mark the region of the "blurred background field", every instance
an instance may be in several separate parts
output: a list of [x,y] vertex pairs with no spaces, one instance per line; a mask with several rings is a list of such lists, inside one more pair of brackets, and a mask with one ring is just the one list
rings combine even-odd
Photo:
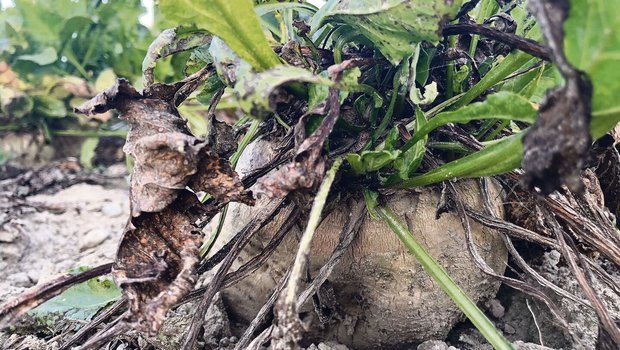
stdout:
[[[93,166],[96,145],[121,145],[126,133],[126,125],[110,112],[91,119],[74,113],[72,109],[112,84],[117,77],[127,78],[134,86],[140,87],[142,62],[149,46],[159,32],[166,27],[166,22],[154,9],[152,0],[109,1],[105,0],[62,0],[58,1],[2,0],[0,14],[0,139],[0,163],[11,159],[26,165],[40,165],[50,160],[70,156],[79,156],[86,167]],[[173,69],[176,61],[185,62],[190,54],[181,53],[171,58],[161,60],[154,74],[158,81],[174,81],[183,73]],[[114,162],[123,157],[122,153],[109,160]]]

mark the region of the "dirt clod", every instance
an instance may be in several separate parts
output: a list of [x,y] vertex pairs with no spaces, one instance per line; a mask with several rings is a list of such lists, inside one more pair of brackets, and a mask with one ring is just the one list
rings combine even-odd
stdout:
[[208,349],[217,349],[226,348],[234,343],[231,339],[231,334],[230,323],[228,318],[228,314],[225,309],[220,293],[218,293],[214,298],[212,305],[209,308],[204,319],[204,328],[203,339]]
[[495,299],[491,299],[487,304],[488,304],[488,309],[492,316],[496,318],[500,318],[504,316],[505,312],[505,308],[504,307],[499,300]]
[[95,228],[87,232],[81,239],[81,250],[83,251],[88,249],[93,248],[99,245],[109,238],[111,234],[108,230],[99,228]]

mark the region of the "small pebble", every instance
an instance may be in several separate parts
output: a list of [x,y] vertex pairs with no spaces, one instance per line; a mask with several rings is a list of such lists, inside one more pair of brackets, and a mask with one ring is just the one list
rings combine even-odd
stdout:
[[123,210],[122,206],[117,203],[105,203],[101,208],[101,212],[108,217],[114,218],[123,215]]
[[2,230],[1,232],[0,230],[0,242],[5,243],[10,243],[14,242],[19,238],[19,234],[16,232],[6,230]]
[[127,174],[127,168],[125,164],[119,164],[121,163],[117,164],[114,164],[108,167],[104,170],[104,175],[110,177],[121,177]]
[[508,334],[514,334],[516,333],[516,329],[511,325],[509,324],[505,324],[504,328],[504,332]]
[[83,237],[81,241],[81,251],[91,248],[95,247],[99,245],[105,241],[110,235],[109,229],[105,228],[98,228],[91,230],[85,235]]
[[505,313],[505,308],[501,305],[500,301],[496,299],[493,299],[488,302],[488,310],[491,314],[493,317],[498,318],[498,319],[503,317]]
[[418,344],[417,350],[448,350],[448,346],[444,341],[436,340],[428,340],[419,345]]
[[141,349],[146,349],[149,345],[148,341],[144,338],[144,337],[140,336],[138,338],[138,347]]
[[31,270],[27,272],[28,277],[33,284],[39,283],[38,282],[40,276],[38,270]]
[[22,287],[28,287],[32,285],[33,283],[25,272],[18,272],[12,276],[13,283],[15,286]]
[[0,251],[0,261],[7,261],[16,260],[22,257],[22,256],[24,249],[23,247],[17,244],[10,244],[6,245],[2,245],[2,249]]
[[560,262],[561,254],[556,250],[551,250],[551,251],[544,254],[544,260],[551,266],[555,266]]
[[526,343],[522,341],[517,341],[513,343],[515,349],[520,350],[552,350],[554,349],[548,347],[532,343]]

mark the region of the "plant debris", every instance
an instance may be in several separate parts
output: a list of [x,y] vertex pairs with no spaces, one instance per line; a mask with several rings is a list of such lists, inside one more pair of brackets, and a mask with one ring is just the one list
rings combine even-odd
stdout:
[[156,335],[169,308],[179,301],[193,288],[195,281],[195,269],[199,260],[199,249],[202,242],[202,232],[197,224],[207,211],[202,205],[194,191],[206,191],[220,204],[237,201],[253,205],[251,194],[246,191],[228,162],[214,154],[207,143],[193,136],[176,110],[178,92],[182,90],[187,81],[172,85],[154,84],[140,94],[126,80],[120,79],[116,84],[75,110],[87,114],[101,113],[113,108],[117,109],[130,126],[124,151],[133,157],[135,162],[131,177],[130,200],[131,214],[117,253],[117,258],[112,270],[113,275],[129,302],[129,310],[123,317],[123,324],[115,328],[120,329],[127,325],[151,335]]
[[591,141],[589,126],[591,116],[592,86],[587,76],[573,67],[568,61],[564,53],[564,35],[563,24],[568,15],[569,7],[568,0],[541,1],[535,0],[530,3],[531,9],[536,16],[552,53],[553,61],[565,80],[564,86],[550,92],[540,106],[538,119],[524,137],[523,144],[523,160],[522,165],[525,171],[523,181],[527,188],[538,188],[542,194],[548,194],[560,188],[560,185],[565,184],[572,190],[581,190],[580,173],[587,157]]
[[339,90],[330,87],[327,99],[328,113],[314,133],[304,139],[303,133],[305,126],[302,122],[306,119],[301,118],[295,129],[297,134],[295,139],[303,139],[297,150],[292,162],[284,166],[272,174],[263,178],[260,182],[256,192],[260,194],[264,194],[271,197],[284,197],[293,190],[302,189],[310,189],[317,186],[321,181],[325,172],[325,159],[321,156],[321,152],[324,142],[328,137],[336,123],[340,114],[340,105],[338,100]]

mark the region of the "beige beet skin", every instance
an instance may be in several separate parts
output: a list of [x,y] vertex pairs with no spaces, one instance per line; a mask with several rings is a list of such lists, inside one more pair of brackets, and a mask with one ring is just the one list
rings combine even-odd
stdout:
[[[305,307],[304,320],[310,322],[309,340],[336,340],[355,349],[391,349],[415,344],[428,339],[443,339],[455,323],[464,318],[457,307],[405,249],[400,241],[384,222],[372,219],[367,213],[358,235],[328,279],[332,286],[336,298],[335,315],[327,324],[320,326],[310,301]],[[385,199],[388,204],[432,255],[476,303],[494,296],[500,284],[480,272],[470,259],[460,219],[454,213],[446,213],[436,220],[435,216],[440,194],[438,188],[426,187],[415,190],[398,192]],[[244,321],[251,321],[272,292],[280,278],[291,264],[297,248],[298,237],[306,222],[301,222],[288,235],[278,249],[262,268],[238,284],[224,291],[225,302],[232,314]],[[350,201],[363,201],[360,195],[354,195],[334,205],[336,209],[327,215],[316,232],[311,259],[312,277],[327,260],[338,242],[340,232],[349,212]],[[507,253],[501,239],[496,232],[471,221],[471,227],[479,252],[488,264],[499,274],[503,274],[506,265]],[[233,204],[230,208],[219,245],[223,245],[258,212],[257,207]],[[240,159],[238,170],[242,174],[267,162],[273,151],[270,142],[260,140],[251,144]],[[256,236],[239,258],[233,269],[258,254],[276,232],[283,219],[279,216]],[[472,207],[483,209],[478,186],[475,181],[460,181],[456,185],[464,201]],[[490,190],[497,212],[503,215],[498,186],[491,186]]]

